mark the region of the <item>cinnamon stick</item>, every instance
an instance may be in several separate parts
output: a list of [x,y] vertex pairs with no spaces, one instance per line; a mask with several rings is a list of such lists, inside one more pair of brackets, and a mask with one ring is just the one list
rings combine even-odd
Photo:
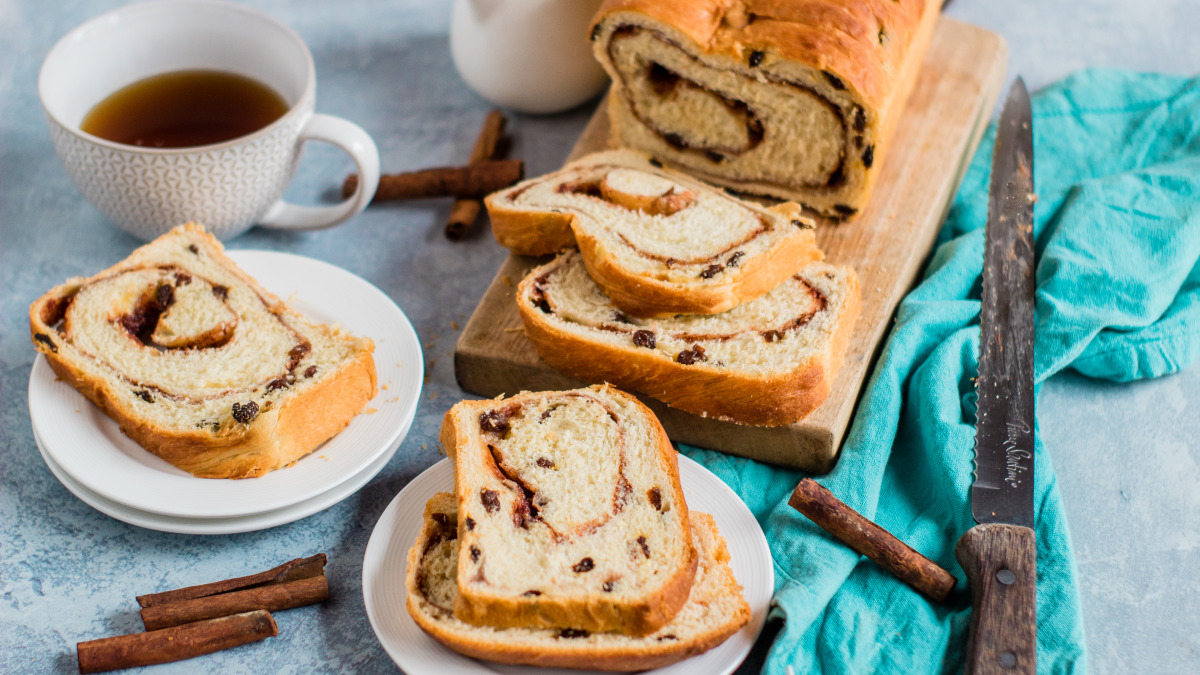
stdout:
[[278,635],[277,624],[268,612],[260,610],[202,621],[156,631],[118,636],[77,643],[79,673],[84,674],[178,661],[222,650]]
[[[462,167],[444,167],[406,173],[382,175],[372,202],[451,196],[456,197],[479,198],[520,181],[524,176],[524,166],[522,160],[490,160]],[[350,174],[343,184],[343,197],[348,197],[357,187],[358,178],[356,174]]]
[[269,570],[256,574],[153,594],[137,596],[136,600],[143,608],[213,595],[271,584],[278,584],[323,575],[327,559],[323,552],[309,557],[294,559]]
[[[506,117],[497,109],[493,109],[486,117],[471,153],[469,161],[471,165],[496,158],[498,145],[506,125]],[[447,238],[455,241],[460,240],[467,234],[477,219],[482,206],[481,200],[469,198],[459,198],[453,203],[444,231]]]
[[151,631],[178,625],[256,610],[278,611],[322,602],[329,598],[326,576],[320,575],[315,577],[207,596],[143,608],[140,612],[146,630]]
[[800,481],[789,500],[790,505],[859,553],[864,555],[926,596],[938,602],[944,601],[956,583],[955,578],[946,570],[919,553],[879,526],[861,515],[836,498],[830,491],[807,477]]

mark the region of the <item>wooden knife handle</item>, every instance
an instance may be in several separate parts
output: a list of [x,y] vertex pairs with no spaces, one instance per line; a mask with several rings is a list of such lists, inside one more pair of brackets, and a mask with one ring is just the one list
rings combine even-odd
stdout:
[[955,554],[965,573],[972,596],[972,613],[967,647],[965,672],[969,675],[1036,673],[1036,544],[1034,531],[1026,527],[1003,524],[983,524],[968,530],[956,544]]

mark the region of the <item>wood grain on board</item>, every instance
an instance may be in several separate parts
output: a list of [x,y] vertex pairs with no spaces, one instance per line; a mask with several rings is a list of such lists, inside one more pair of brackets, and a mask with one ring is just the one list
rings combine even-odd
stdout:
[[[862,311],[849,344],[846,358],[826,402],[800,423],[774,428],[736,425],[690,414],[645,397],[640,397],[655,411],[672,440],[822,474],[833,466],[857,403],[859,393],[887,335],[896,308],[919,274],[967,165],[986,126],[1004,78],[1007,50],[1001,36],[942,16],[904,114],[897,127],[869,205],[860,216],[840,225],[821,224],[816,237],[829,262],[856,268],[862,289]],[[515,287],[528,270],[543,260],[511,255],[503,264],[457,341],[455,360],[456,377],[463,390],[490,397],[522,391],[568,389],[585,384],[554,371],[539,358],[523,331],[514,299]],[[568,160],[609,147],[609,123],[603,102],[579,139]]]

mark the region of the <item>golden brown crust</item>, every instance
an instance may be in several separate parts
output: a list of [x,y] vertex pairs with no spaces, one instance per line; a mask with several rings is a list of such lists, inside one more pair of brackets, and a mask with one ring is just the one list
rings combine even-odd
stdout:
[[[455,615],[464,622],[501,628],[515,627],[538,628],[574,628],[597,632],[617,632],[632,635],[643,635],[653,632],[671,620],[687,600],[695,575],[698,559],[694,547],[688,546],[685,553],[687,557],[653,595],[639,599],[612,599],[594,595],[582,598],[526,597],[519,598],[478,594],[461,588],[455,606]],[[455,463],[455,482],[460,518],[465,518],[467,496],[457,487],[464,482],[463,467],[458,460],[459,450],[474,442],[468,428],[477,424],[481,414],[491,409],[516,405],[545,396],[547,392],[526,392],[503,400],[461,401],[445,414],[439,438],[447,454]],[[635,397],[611,387],[597,385],[589,388],[598,391],[603,389],[632,403],[652,424],[656,438],[659,459],[667,466],[674,503],[680,511],[683,536],[690,541],[686,504],[679,477],[677,454],[656,416]],[[466,532],[466,525],[460,521],[459,533]]]
[[[647,20],[671,27],[695,44],[691,47],[708,56],[727,58],[731,69],[741,68],[755,51],[775,61],[820,71],[837,79],[865,115],[867,144],[873,147],[872,163],[851,163],[844,188],[825,188],[803,192],[776,183],[732,179],[722,176],[718,166],[707,172],[691,169],[708,180],[741,190],[787,199],[797,199],[827,214],[841,216],[864,209],[885,157],[889,141],[917,77],[942,4],[934,0],[856,0],[837,2],[830,0],[606,0],[593,19],[593,36],[597,36],[603,24]],[[625,105],[618,85],[610,97],[614,138],[621,138],[619,106]],[[611,71],[611,66],[601,53],[602,44],[597,46],[597,57]]]
[[[258,476],[292,464],[343,429],[377,392],[377,376],[373,358],[373,342],[369,339],[359,339],[359,352],[354,360],[301,395],[284,402],[281,406],[259,413],[252,424],[216,435],[206,429],[168,429],[148,422],[116,397],[110,380],[95,377],[72,364],[57,351],[63,337],[48,323],[56,312],[56,304],[72,296],[83,285],[126,269],[126,260],[87,279],[75,278],[49,291],[30,305],[30,326],[33,343],[59,378],[71,385],[117,422],[123,433],[149,451],[177,467],[202,478],[246,478]],[[219,242],[199,226],[191,223],[180,227],[191,237],[200,237],[211,256],[259,294],[273,311],[292,312],[278,298],[264,289],[225,255]]]
[[[837,311],[843,317],[837,324],[828,353],[810,359],[791,373],[770,377],[760,377],[700,363],[685,366],[654,351],[617,346],[590,340],[562,328],[546,319],[547,315],[525,302],[516,303],[526,332],[540,357],[555,369],[586,382],[606,382],[646,394],[688,412],[735,423],[760,426],[781,426],[799,421],[818,407],[827,397],[842,360],[860,308],[860,294],[857,278],[852,276],[843,304]],[[517,298],[523,297],[537,275],[535,270],[518,285]]]
[[[503,663],[547,667],[620,671],[636,671],[662,667],[705,652],[724,642],[751,619],[751,610],[743,599],[734,614],[702,634],[685,642],[648,639],[619,647],[594,647],[562,640],[549,645],[535,642],[522,642],[521,637],[503,630],[480,634],[454,630],[451,626],[432,618],[421,609],[418,573],[423,553],[432,533],[438,526],[432,517],[433,512],[443,510],[449,495],[442,493],[430,500],[425,511],[425,524],[408,554],[406,583],[408,612],[421,629],[446,647],[469,657]],[[723,595],[741,595],[741,589],[728,569],[729,555],[726,543],[717,530],[715,522],[709,514],[691,512],[689,520],[694,531],[703,530],[717,545],[709,554],[721,567]]]

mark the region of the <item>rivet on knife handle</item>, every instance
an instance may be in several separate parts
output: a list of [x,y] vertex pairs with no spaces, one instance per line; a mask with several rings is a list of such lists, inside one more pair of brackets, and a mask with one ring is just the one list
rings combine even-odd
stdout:
[[972,596],[972,614],[967,647],[965,672],[969,675],[1036,673],[1036,547],[1034,531],[1025,527],[1003,524],[982,524],[968,530],[956,545],[955,554],[967,577]]

